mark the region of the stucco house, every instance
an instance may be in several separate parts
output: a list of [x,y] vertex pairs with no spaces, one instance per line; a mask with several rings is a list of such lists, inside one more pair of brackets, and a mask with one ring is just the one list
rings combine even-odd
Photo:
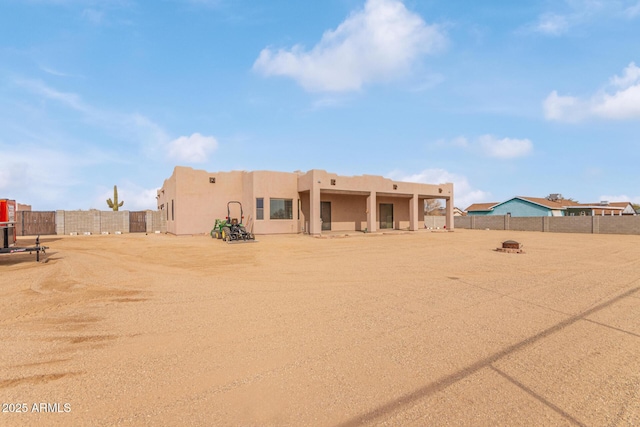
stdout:
[[567,204],[566,209],[566,216],[593,216],[600,215],[598,216],[612,215],[636,215],[634,208],[630,202],[612,202],[602,201],[598,203],[587,203],[583,204],[577,203]]
[[[395,181],[379,176],[366,175],[356,176],[343,176],[320,170],[304,172],[245,171],[213,172],[178,166],[157,193],[157,204],[167,221],[167,232],[178,235],[209,233],[216,218],[226,218],[228,201],[238,201],[242,203],[244,219],[240,219],[257,234],[302,233],[318,235],[325,231],[359,231],[374,232],[387,229],[397,229],[418,230],[424,226],[423,206],[426,199],[440,199],[446,203],[446,228],[452,231],[454,227],[453,212],[454,192],[452,183],[428,184]],[[235,205],[231,215],[234,219],[241,215]]]
[[618,202],[580,203],[570,200],[560,198],[553,200],[546,198],[539,198],[518,196],[504,202],[496,203],[479,203],[470,205],[466,210],[468,215],[509,215],[513,217],[563,216],[583,216],[606,215],[634,215],[635,212],[630,202]]

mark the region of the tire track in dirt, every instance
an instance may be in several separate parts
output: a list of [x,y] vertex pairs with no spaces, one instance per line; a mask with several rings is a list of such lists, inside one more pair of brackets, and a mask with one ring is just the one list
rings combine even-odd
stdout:
[[354,427],[369,423],[412,404],[417,401],[445,389],[458,382],[493,364],[507,356],[534,344],[546,338],[551,335],[561,331],[592,314],[596,313],[624,299],[636,294],[640,291],[640,287],[634,287],[619,295],[597,305],[588,310],[573,316],[557,324],[491,355],[472,364],[460,370],[386,403],[368,412],[352,418],[338,425],[342,427]]

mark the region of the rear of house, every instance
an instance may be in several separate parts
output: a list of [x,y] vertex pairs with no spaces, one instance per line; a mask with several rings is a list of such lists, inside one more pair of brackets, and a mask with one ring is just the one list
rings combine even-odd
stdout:
[[178,235],[206,233],[210,231],[216,218],[226,218],[228,201],[241,201],[243,219],[236,204],[232,205],[231,216],[243,222],[257,234],[305,233],[317,235],[325,231],[361,231],[374,232],[381,229],[401,229],[416,230],[424,226],[423,208],[425,199],[443,199],[446,204],[446,226],[453,230],[453,184],[445,183],[436,185],[395,181],[379,176],[366,175],[358,176],[341,176],[320,170],[312,170],[308,172],[239,171],[225,172],[210,172],[184,167],[176,167],[172,176],[165,181],[157,196],[158,208],[166,219],[168,232]]

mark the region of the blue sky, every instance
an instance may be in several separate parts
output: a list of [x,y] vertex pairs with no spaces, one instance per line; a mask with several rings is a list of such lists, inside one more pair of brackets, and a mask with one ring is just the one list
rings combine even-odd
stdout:
[[347,175],[371,174],[430,183],[455,182],[456,205],[464,209],[473,202],[498,202],[517,195],[540,197],[556,192],[583,202],[629,200],[640,204],[638,169],[640,161],[640,0],[541,0],[519,1],[371,0],[275,1],[215,0],[0,0],[0,195],[32,205],[34,210],[107,208],[106,201],[116,184],[126,209],[156,209],[155,192],[178,164],[211,171],[240,170],[304,171],[316,168]]

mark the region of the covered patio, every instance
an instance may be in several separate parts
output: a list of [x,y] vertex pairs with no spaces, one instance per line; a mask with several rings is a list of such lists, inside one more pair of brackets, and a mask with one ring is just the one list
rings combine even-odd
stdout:
[[375,232],[386,229],[393,230],[405,229],[415,231],[424,225],[424,200],[429,199],[441,199],[446,201],[446,228],[453,231],[453,184],[449,183],[436,185],[412,183],[396,181],[377,176],[366,175],[353,177],[340,176],[322,171],[312,170],[298,179],[298,190],[300,198],[300,208],[305,219],[303,228],[306,233],[316,235],[330,231],[352,231]]

